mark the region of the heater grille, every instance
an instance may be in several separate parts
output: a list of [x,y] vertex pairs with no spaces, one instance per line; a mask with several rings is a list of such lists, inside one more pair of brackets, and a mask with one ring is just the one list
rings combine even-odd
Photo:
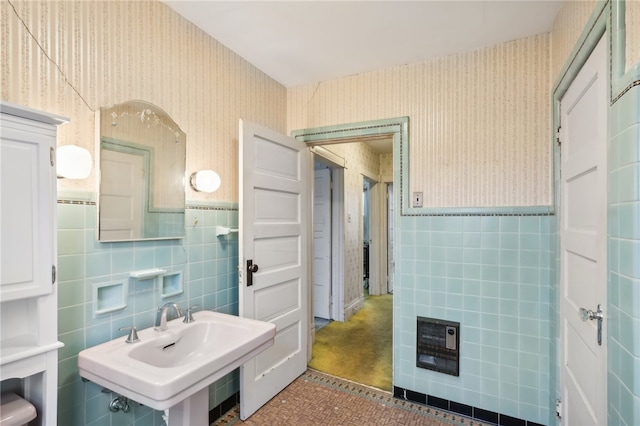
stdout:
[[422,317],[417,317],[417,346],[416,363],[417,367],[428,369],[456,376],[459,376],[459,335],[460,323],[437,319]]

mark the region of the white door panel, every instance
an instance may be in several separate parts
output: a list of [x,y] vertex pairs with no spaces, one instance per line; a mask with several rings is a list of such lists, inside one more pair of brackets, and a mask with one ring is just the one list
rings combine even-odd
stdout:
[[314,180],[314,243],[313,247],[314,259],[313,302],[314,310],[314,316],[327,319],[331,318],[330,312],[331,296],[331,220],[331,169],[315,169]]
[[561,308],[562,382],[564,409],[562,415],[562,423],[568,425],[602,425],[607,423],[607,394],[606,371],[607,356],[606,337],[606,324],[602,324],[602,345],[598,343],[598,320],[583,321],[579,313],[581,307],[595,312],[598,305],[606,308],[607,267],[606,263],[607,209],[607,89],[608,85],[606,45],[603,37],[561,100],[561,210],[560,214],[561,250]]
[[[122,240],[142,238],[142,226],[144,187],[144,178],[145,174],[143,156],[110,150],[101,149],[101,165],[100,202],[100,238],[107,240]],[[110,199],[118,201],[105,202]]]
[[594,259],[597,255],[598,247],[594,240],[598,240],[596,236],[585,233],[567,231],[566,236],[568,241],[565,246],[565,250],[569,253],[579,254],[577,255],[582,256],[588,259]]
[[[271,322],[276,325],[276,337],[272,346],[240,368],[240,416],[243,421],[307,369],[307,306],[309,223],[309,195],[310,157],[305,144],[252,123],[240,121],[240,256],[239,307],[241,316]],[[257,271],[251,274],[253,284],[249,286],[248,259],[258,266]]]

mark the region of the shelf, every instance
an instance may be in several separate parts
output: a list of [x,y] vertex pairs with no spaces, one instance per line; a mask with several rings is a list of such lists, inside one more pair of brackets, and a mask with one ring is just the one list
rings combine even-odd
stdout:
[[150,268],[152,269],[148,269],[135,271],[130,272],[130,277],[138,279],[147,279],[157,277],[157,276],[165,274],[167,271],[163,269],[159,268]]
[[36,346],[36,340],[37,336],[33,335],[25,335],[3,340],[0,343],[0,365],[4,365],[16,361],[54,350],[56,350],[64,346],[64,344],[60,342],[56,342],[46,345]]
[[239,230],[228,227],[222,226],[216,226],[215,228],[216,236],[220,236],[227,235],[230,233],[235,233],[239,232]]

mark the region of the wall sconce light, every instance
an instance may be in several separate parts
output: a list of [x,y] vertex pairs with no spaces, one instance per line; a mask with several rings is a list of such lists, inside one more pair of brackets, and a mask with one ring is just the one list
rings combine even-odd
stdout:
[[192,174],[190,178],[190,182],[191,186],[195,191],[200,192],[210,193],[214,192],[219,188],[221,184],[221,180],[219,175],[215,171],[211,170],[202,170]]
[[75,145],[64,145],[56,149],[56,169],[58,178],[75,179],[84,179],[88,177],[92,168],[92,160],[90,152],[86,149]]

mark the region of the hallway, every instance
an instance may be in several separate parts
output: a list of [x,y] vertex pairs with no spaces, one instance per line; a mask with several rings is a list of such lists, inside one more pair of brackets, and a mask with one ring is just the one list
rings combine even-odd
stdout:
[[393,294],[388,294],[380,296],[368,296],[363,307],[346,322],[334,321],[316,332],[312,358],[309,367],[326,373],[391,392],[392,384],[392,316]]

